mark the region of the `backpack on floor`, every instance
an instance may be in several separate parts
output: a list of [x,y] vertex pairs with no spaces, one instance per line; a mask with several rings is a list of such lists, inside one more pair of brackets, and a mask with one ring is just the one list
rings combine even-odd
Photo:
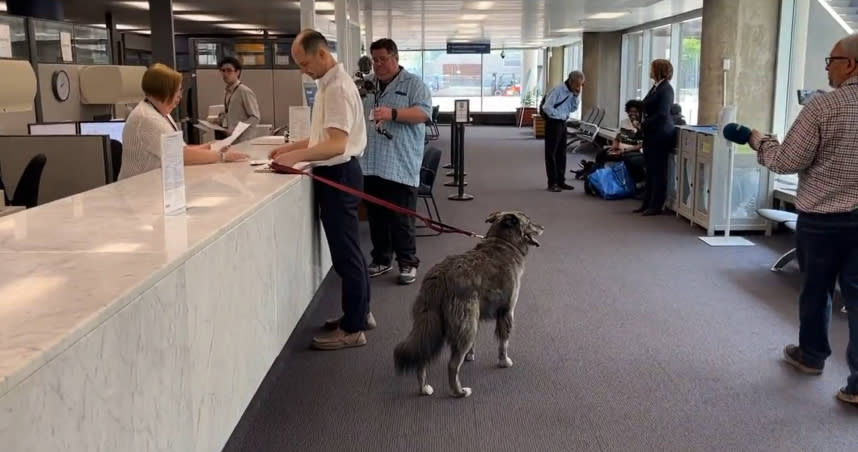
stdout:
[[585,187],[585,191],[591,191],[604,199],[609,200],[621,199],[630,197],[635,194],[635,183],[626,167],[625,163],[621,162],[614,165],[607,166],[596,170],[587,177]]

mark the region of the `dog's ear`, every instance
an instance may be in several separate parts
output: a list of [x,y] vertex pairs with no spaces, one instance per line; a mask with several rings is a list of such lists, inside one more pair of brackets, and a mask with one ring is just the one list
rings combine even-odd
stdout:
[[503,212],[497,211],[491,214],[486,218],[485,222],[488,223],[493,223],[497,221],[500,217],[502,213]]

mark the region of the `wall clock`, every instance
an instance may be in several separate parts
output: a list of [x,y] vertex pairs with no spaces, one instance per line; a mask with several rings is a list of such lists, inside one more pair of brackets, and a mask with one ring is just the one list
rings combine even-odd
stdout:
[[70,82],[68,74],[65,70],[58,70],[53,73],[52,78],[52,90],[55,98],[62,103],[69,99],[71,89],[70,86]]

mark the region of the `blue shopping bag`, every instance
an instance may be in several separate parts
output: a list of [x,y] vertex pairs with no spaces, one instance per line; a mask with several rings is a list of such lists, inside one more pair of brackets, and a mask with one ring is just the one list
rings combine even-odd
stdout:
[[633,196],[635,192],[635,183],[630,174],[624,162],[599,169],[589,175],[587,181],[594,192],[599,196],[605,199],[610,200],[621,199]]

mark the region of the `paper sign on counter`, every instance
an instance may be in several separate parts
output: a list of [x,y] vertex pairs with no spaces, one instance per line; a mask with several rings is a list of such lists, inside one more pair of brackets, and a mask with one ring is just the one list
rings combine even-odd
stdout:
[[61,49],[62,53],[62,58],[64,62],[72,62],[73,60],[72,49],[71,34],[67,32],[60,32]]
[[164,206],[165,215],[177,215],[186,212],[186,204],[184,174],[184,145],[182,132],[175,132],[168,134],[163,134],[161,138],[161,157],[162,179]]
[[219,152],[228,147],[245,132],[248,128],[250,124],[243,122],[239,122],[236,126],[232,134],[228,137],[222,140],[217,141],[213,142],[211,146],[212,150]]
[[289,106],[289,142],[297,142],[309,138],[310,132],[311,109],[307,106]]

